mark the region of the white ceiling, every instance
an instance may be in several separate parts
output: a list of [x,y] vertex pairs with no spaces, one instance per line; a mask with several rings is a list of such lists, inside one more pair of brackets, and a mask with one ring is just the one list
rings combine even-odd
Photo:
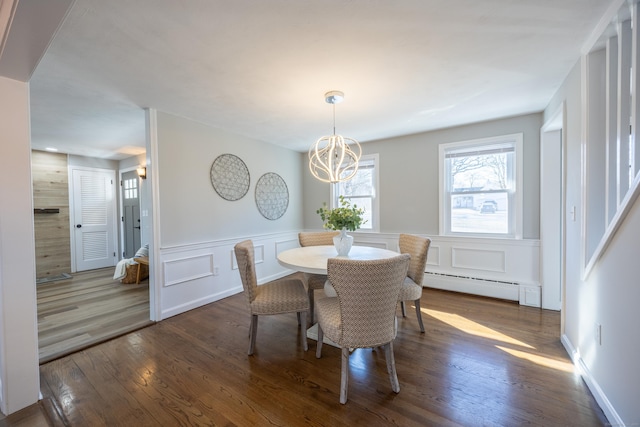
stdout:
[[303,152],[319,137],[332,133],[332,107],[323,100],[325,91],[342,90],[346,100],[336,107],[336,132],[363,142],[543,110],[580,55],[582,46],[613,0],[279,0],[182,0],[76,0],[31,79],[32,146],[37,149],[53,146],[64,152],[118,160],[145,150],[144,107],[149,107]]

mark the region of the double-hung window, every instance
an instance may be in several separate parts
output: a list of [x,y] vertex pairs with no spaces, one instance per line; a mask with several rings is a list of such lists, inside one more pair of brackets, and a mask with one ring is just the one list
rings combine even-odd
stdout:
[[440,233],[446,235],[465,235],[491,237],[522,238],[522,134],[508,135],[453,143],[441,144],[439,148],[440,163]]
[[332,185],[331,192],[332,208],[339,206],[339,197],[342,196],[353,205],[364,209],[363,223],[359,229],[366,231],[378,231],[379,227],[379,207],[377,195],[378,181],[378,154],[372,154],[370,155],[363,155],[360,160],[358,170],[355,176],[350,180]]

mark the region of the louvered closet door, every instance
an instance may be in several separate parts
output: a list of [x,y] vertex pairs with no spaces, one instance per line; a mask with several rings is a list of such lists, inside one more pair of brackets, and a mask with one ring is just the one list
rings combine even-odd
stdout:
[[72,173],[73,177],[73,201],[75,244],[75,271],[82,271],[114,266],[116,262],[114,239],[115,235],[114,204],[114,187],[115,171],[100,171],[75,169]]

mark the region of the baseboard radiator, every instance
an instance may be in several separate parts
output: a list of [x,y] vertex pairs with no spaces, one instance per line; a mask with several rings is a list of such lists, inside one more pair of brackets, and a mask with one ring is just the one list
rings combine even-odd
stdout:
[[423,286],[431,288],[453,291],[508,300],[517,301],[521,304],[530,306],[539,307],[541,303],[540,296],[540,287],[536,284],[528,284],[517,282],[505,281],[461,275],[431,272],[426,271],[423,281]]

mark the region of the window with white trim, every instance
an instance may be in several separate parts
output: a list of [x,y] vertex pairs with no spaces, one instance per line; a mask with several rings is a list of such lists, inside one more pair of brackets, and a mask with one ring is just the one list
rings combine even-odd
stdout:
[[360,160],[358,170],[355,176],[351,179],[347,181],[337,183],[331,186],[331,208],[339,206],[339,198],[341,195],[354,206],[364,209],[364,222],[359,229],[366,231],[379,231],[379,205],[377,196],[378,180],[378,154],[372,154],[370,155],[363,155]]
[[522,134],[507,135],[460,142],[443,144],[439,146],[440,182],[440,235],[467,235],[489,237],[522,238]]

